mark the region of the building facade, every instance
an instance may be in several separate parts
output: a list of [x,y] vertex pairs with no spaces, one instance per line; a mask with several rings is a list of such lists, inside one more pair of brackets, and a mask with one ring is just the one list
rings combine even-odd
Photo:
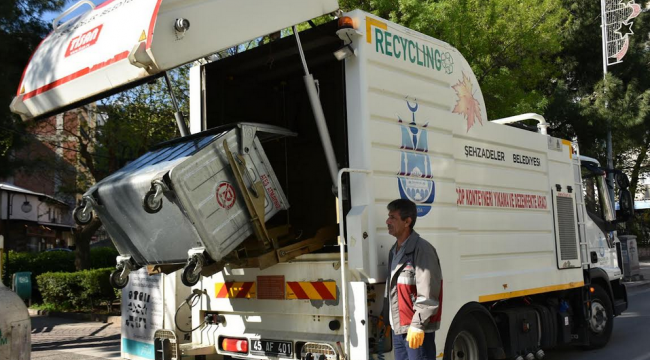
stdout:
[[7,183],[0,183],[0,232],[5,238],[5,250],[11,250],[21,252],[36,252],[56,248],[68,248],[73,243],[72,232],[73,224],[71,214],[70,205],[51,196],[36,192]]
[[89,187],[93,180],[88,171],[87,161],[91,161],[83,154],[90,154],[94,140],[92,135],[96,127],[96,106],[92,104],[35,122],[28,128],[33,141],[23,148],[12,153],[17,158],[23,160],[27,165],[8,179],[0,179],[0,233],[5,237],[5,250],[41,252],[53,248],[74,248],[74,238],[71,232],[75,229],[72,213],[80,193]]

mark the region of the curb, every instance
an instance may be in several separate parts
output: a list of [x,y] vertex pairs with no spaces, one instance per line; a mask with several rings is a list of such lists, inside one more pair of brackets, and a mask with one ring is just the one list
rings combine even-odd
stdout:
[[28,308],[28,312],[30,316],[43,316],[63,318],[76,320],[81,321],[99,322],[106,323],[111,323],[115,325],[121,324],[121,316],[117,316],[104,314],[80,313],[53,312],[45,310],[40,310]]
[[645,286],[650,286],[650,280],[641,280],[643,281],[624,282],[626,288],[635,288]]

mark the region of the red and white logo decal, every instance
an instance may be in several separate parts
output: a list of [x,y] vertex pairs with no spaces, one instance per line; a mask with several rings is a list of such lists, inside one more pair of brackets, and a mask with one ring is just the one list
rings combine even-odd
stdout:
[[101,31],[103,24],[102,24],[72,39],[69,44],[65,53],[65,57],[67,57],[83,50],[95,44],[97,41]]
[[222,182],[217,186],[216,195],[216,199],[219,205],[226,210],[230,209],[234,206],[236,199],[236,193],[234,187],[230,183],[226,182]]
[[281,209],[281,205],[271,185],[270,181],[266,175],[265,174],[261,174],[261,179],[267,193],[271,199],[275,208],[279,210]]

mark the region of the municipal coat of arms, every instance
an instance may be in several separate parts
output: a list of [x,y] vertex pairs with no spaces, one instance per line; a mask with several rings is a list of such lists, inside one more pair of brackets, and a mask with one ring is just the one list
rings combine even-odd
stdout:
[[430,204],[433,203],[435,196],[435,185],[433,178],[430,158],[428,154],[428,144],[427,129],[428,123],[421,125],[416,122],[416,113],[419,106],[416,99],[412,105],[407,98],[406,103],[412,114],[412,119],[410,123],[405,122],[402,118],[398,116],[402,136],[400,160],[400,170],[398,174],[398,185],[401,198],[411,200],[417,204],[418,217],[426,215],[430,210]]

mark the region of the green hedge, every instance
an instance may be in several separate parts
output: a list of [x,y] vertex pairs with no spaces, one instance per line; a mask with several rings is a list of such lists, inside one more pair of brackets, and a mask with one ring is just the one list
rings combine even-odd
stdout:
[[116,264],[116,258],[119,254],[115,248],[105,247],[100,247],[98,248],[92,248],[90,252],[90,264],[93,269],[97,269],[110,267],[115,268]]
[[[37,303],[41,301],[41,294],[34,281],[38,275],[49,272],[72,272],[76,271],[75,264],[75,252],[55,251],[35,253],[10,251],[8,255],[9,258],[6,264],[3,281],[6,286],[11,287],[11,278],[14,273],[27,271],[32,273],[33,287],[32,296],[33,302]],[[90,264],[93,269],[110,268],[115,268],[115,259],[119,252],[113,248],[101,247],[103,248],[92,248],[90,252]]]
[[50,272],[39,275],[36,278],[37,285],[45,304],[55,304],[58,308],[66,310],[83,310],[92,309],[97,306],[103,304],[110,304],[117,296],[115,291],[111,286],[109,282],[109,275],[115,268],[105,268],[101,269],[87,270],[76,272]]
[[[8,255],[9,257],[6,267],[6,279],[11,279],[11,276],[16,272],[30,271],[34,277],[47,272],[72,272],[76,271],[75,264],[75,252],[55,251],[35,253],[10,251]],[[117,250],[110,248],[93,248],[90,252],[90,263],[92,268],[96,269],[110,267],[115,267],[115,259],[118,254]]]
[[75,271],[74,261],[76,255],[72,252],[66,252],[58,251],[35,253],[18,253],[11,250],[8,255],[7,269],[9,280],[14,272],[29,271],[36,275],[47,272],[68,272]]

